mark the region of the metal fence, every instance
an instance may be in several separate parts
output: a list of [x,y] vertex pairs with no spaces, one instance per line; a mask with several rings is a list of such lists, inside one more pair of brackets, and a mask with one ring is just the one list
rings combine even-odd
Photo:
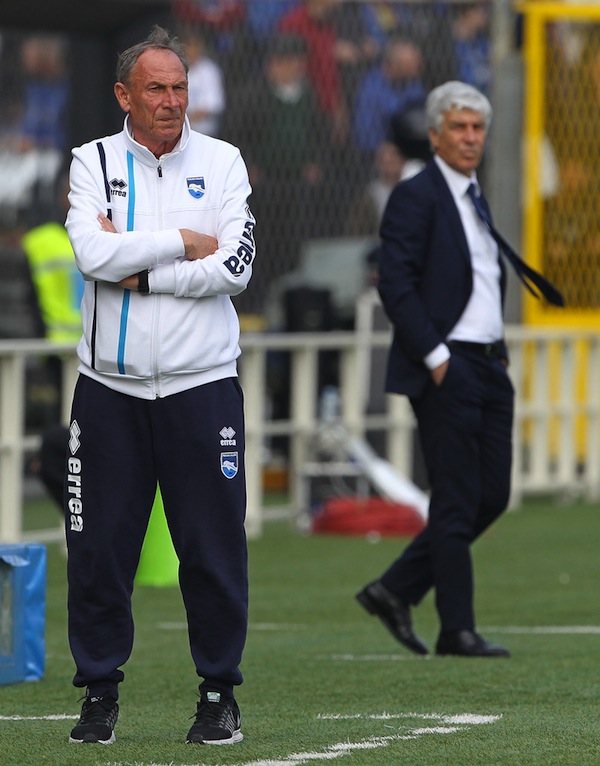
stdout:
[[[291,520],[309,513],[306,485],[311,467],[320,458],[314,447],[325,417],[322,407],[323,390],[319,385],[319,368],[325,354],[335,354],[340,402],[339,422],[351,436],[383,435],[381,452],[404,476],[412,476],[414,465],[413,419],[405,398],[395,396],[383,398],[383,407],[371,412],[368,404],[371,381],[380,371],[381,357],[389,343],[389,333],[366,324],[357,332],[250,334],[242,335],[241,379],[245,392],[247,427],[248,535],[260,535],[264,517],[264,471],[272,456],[272,440],[287,439],[286,468],[289,479],[289,506],[284,509]],[[547,494],[563,500],[576,495],[596,500],[600,494],[600,388],[597,384],[600,367],[600,339],[596,332],[508,327],[506,332],[511,355],[511,375],[517,391],[514,437],[513,506],[531,494]],[[39,433],[25,433],[25,381],[27,360],[60,352],[67,373],[64,377],[66,411],[74,378],[74,348],[53,346],[44,341],[13,342],[0,341],[0,542],[11,542],[26,539],[48,539],[44,531],[22,533],[23,489],[25,456],[39,445]],[[270,372],[275,354],[289,357],[289,408],[287,416],[274,419],[271,414]],[[328,466],[324,461],[322,475],[328,478]],[[61,531],[53,529],[49,536],[56,538]]]
[[600,156],[596,129],[600,112],[600,7],[595,3],[532,2],[520,3],[524,21],[523,59],[525,67],[525,84],[524,157],[525,255],[561,287],[568,306],[561,321],[552,310],[547,312],[533,301],[528,301],[526,317],[534,323],[559,321],[574,326],[598,327],[600,320],[600,224],[597,214],[600,197]]

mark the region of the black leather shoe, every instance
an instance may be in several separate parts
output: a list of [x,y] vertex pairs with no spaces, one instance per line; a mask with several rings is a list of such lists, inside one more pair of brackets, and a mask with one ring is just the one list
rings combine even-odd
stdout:
[[377,616],[384,624],[396,639],[408,649],[420,655],[426,655],[430,653],[427,647],[413,631],[409,607],[382,585],[378,580],[366,586],[356,597],[357,601],[371,614]]
[[440,656],[488,657],[492,658],[501,657],[510,657],[510,652],[505,648],[488,642],[480,635],[474,631],[468,630],[453,632],[441,633],[436,644],[436,654]]

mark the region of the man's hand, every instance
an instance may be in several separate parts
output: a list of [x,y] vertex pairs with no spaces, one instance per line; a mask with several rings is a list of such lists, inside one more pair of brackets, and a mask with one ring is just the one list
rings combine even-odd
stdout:
[[104,232],[117,233],[117,231],[114,225],[110,219],[104,214],[100,213],[98,216],[98,220],[101,226],[101,228]]
[[187,229],[179,229],[183,240],[185,251],[185,255],[188,260],[202,259],[214,253],[218,248],[218,241],[213,237],[206,235]]
[[449,360],[445,360],[442,364],[435,368],[431,370],[431,375],[434,382],[437,386],[441,385],[446,374],[449,364]]
[[137,274],[136,274],[122,280],[118,283],[121,287],[132,290],[137,291],[139,286],[139,278]]

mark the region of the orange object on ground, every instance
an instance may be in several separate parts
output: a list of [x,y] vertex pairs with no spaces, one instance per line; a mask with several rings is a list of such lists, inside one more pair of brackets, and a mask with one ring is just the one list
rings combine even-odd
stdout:
[[359,535],[378,534],[385,537],[402,536],[416,536],[425,526],[425,522],[414,507],[390,502],[378,497],[345,497],[329,499],[325,502],[321,511],[314,516],[312,524],[312,533]]

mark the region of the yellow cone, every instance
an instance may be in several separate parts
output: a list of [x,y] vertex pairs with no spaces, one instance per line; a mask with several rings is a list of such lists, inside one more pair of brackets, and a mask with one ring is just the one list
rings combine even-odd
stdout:
[[178,585],[178,570],[179,562],[172,543],[165,515],[162,497],[158,489],[155,498],[136,576],[136,584],[163,587]]

